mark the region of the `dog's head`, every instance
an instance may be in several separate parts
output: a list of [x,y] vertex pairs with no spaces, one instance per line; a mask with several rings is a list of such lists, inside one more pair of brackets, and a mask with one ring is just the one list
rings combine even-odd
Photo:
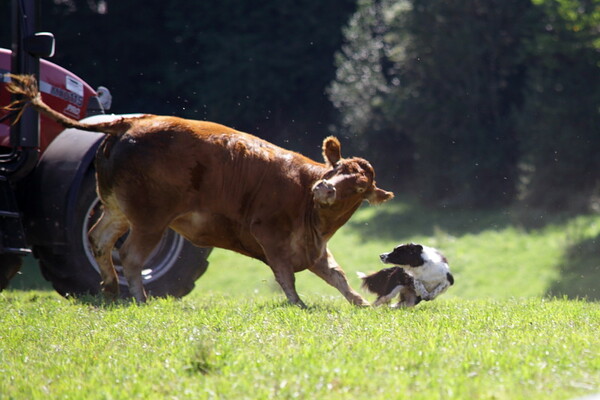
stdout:
[[422,256],[423,250],[423,246],[418,244],[411,243],[405,244],[395,247],[392,252],[380,254],[380,257],[383,263],[401,266],[406,266],[417,267],[423,265],[425,261]]
[[380,258],[383,263],[396,265],[404,268],[415,278],[423,281],[428,287],[428,283],[433,285],[446,279],[450,285],[454,284],[454,278],[450,272],[447,260],[439,251],[433,248],[412,243],[400,245],[394,248],[392,252],[381,254]]

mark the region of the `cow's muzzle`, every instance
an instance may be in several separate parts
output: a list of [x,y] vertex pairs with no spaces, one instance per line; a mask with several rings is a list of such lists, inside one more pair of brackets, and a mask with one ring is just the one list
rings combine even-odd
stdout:
[[336,198],[336,189],[334,185],[330,182],[325,179],[318,181],[313,185],[312,190],[314,201],[322,205],[331,205],[335,202]]

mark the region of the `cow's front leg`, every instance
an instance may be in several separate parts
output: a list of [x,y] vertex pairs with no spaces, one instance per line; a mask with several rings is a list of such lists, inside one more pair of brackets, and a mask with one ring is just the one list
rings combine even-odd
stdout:
[[278,264],[271,267],[274,273],[276,280],[282,289],[291,304],[296,305],[302,308],[306,308],[306,305],[303,303],[298,294],[295,287],[295,277],[294,272],[290,267],[289,269],[289,264]]
[[[296,305],[302,308],[306,308],[306,306],[299,297],[295,287],[295,278],[293,264],[289,258],[290,251],[285,239],[285,237],[275,235],[276,229],[273,229],[275,223],[271,224],[258,219],[251,224],[250,231],[262,248],[266,259],[265,262],[272,270],[276,280],[291,304]],[[270,217],[279,222],[276,213]]]
[[369,302],[362,297],[355,291],[351,288],[344,272],[340,266],[337,263],[330,251],[326,248],[326,252],[308,269],[323,279],[329,284],[339,290],[350,303],[361,306],[370,306]]

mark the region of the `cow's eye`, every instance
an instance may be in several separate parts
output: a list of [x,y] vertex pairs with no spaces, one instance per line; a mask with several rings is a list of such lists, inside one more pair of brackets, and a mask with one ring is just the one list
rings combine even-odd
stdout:
[[368,188],[369,186],[369,180],[364,177],[359,177],[356,182],[356,187],[355,185],[356,191],[356,192],[360,193],[364,193]]

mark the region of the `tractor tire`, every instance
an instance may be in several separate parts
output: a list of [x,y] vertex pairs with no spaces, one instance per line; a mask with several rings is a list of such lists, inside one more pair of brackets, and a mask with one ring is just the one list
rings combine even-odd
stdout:
[[[87,233],[100,216],[102,211],[102,206],[95,189],[96,185],[94,172],[92,168],[87,172],[79,189],[76,204],[73,210],[69,210],[75,217],[67,228],[68,243],[65,249],[59,253],[48,247],[34,247],[34,254],[39,258],[42,274],[53,286],[57,292],[66,297],[100,293],[100,277],[99,270],[88,243]],[[161,297],[170,296],[181,297],[189,293],[195,287],[195,282],[206,270],[208,266],[207,259],[212,249],[196,247],[172,230],[168,230],[147,262],[146,267],[142,272],[145,289],[150,296]],[[122,270],[117,249],[124,240],[125,235],[117,242],[113,257],[113,262],[118,273],[121,297],[125,298],[129,296],[127,284],[122,274]]]

